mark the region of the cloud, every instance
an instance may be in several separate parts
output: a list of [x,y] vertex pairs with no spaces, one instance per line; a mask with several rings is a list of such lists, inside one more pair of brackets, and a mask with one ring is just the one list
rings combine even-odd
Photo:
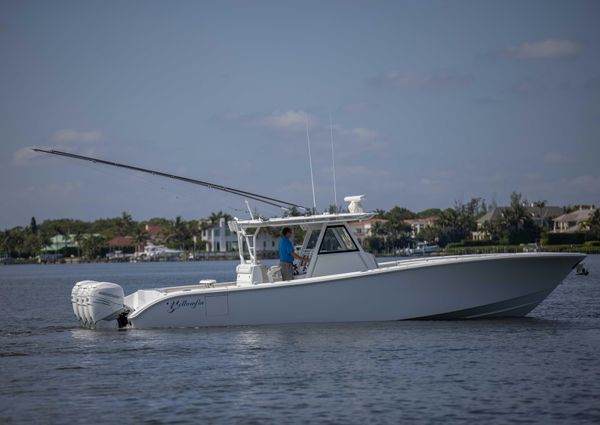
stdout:
[[380,137],[377,131],[362,127],[358,127],[360,128],[355,128],[348,130],[341,129],[341,134],[349,136],[354,138],[358,141],[363,142],[369,142],[375,140]]
[[[363,127],[346,128],[339,125],[334,125],[334,141],[336,148],[336,155],[341,157],[357,155],[358,154],[363,155],[367,152],[375,153],[380,152],[386,147],[385,137],[375,130],[369,128]],[[329,141],[330,131],[328,127],[322,127],[320,132],[315,134],[315,140],[324,140]],[[327,142],[325,145],[329,150],[329,145]]]
[[577,189],[581,193],[585,193],[594,194],[596,197],[600,195],[600,176],[588,175],[580,175],[570,180],[569,184]]
[[471,84],[474,78],[469,75],[460,74],[449,72],[434,73],[430,74],[426,73],[392,71],[373,78],[367,82],[374,87],[390,87],[410,89],[439,89],[463,87]]
[[[19,149],[13,153],[13,163],[18,164],[23,164],[28,162],[34,159],[40,155],[40,154],[33,151],[33,145],[28,147],[24,147]],[[45,150],[48,147],[44,147]]]
[[558,152],[548,152],[543,155],[543,162],[549,164],[565,164],[574,162],[574,158],[572,156],[568,155]]
[[102,133],[98,131],[80,131],[73,129],[62,129],[52,135],[51,140],[59,143],[72,144],[82,143],[85,144],[92,144],[101,141],[104,137]]
[[346,113],[364,113],[370,111],[379,109],[379,104],[363,101],[353,101],[344,104],[340,106],[339,110]]
[[517,46],[508,48],[505,53],[511,58],[524,59],[553,59],[573,57],[579,54],[582,49],[581,45],[571,40],[551,39],[545,39],[547,40],[525,42]]
[[280,130],[289,130],[294,131],[306,129],[306,122],[308,121],[309,127],[314,127],[318,121],[316,117],[301,110],[296,111],[292,110],[284,112],[275,112],[259,119],[261,125],[268,128]]
[[104,139],[104,135],[98,131],[80,131],[72,129],[63,129],[56,132],[50,136],[50,140],[55,144],[52,146],[32,146],[22,147],[13,153],[13,163],[17,165],[23,165],[43,156],[32,150],[36,147],[48,150],[56,149],[88,155],[92,155],[96,152],[94,145],[98,142]]

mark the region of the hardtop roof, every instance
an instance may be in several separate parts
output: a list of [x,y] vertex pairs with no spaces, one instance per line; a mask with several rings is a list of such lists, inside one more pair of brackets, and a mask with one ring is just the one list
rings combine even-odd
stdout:
[[230,222],[232,225],[241,229],[249,229],[263,227],[277,227],[312,224],[321,224],[326,223],[331,224],[351,222],[359,221],[363,221],[373,217],[376,213],[341,213],[331,214],[327,213],[315,215],[303,216],[280,217],[265,219],[239,220],[236,218]]

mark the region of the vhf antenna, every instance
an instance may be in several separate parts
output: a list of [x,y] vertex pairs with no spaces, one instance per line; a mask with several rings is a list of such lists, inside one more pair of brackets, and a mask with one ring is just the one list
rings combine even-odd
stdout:
[[332,115],[330,111],[329,115],[330,125],[331,150],[332,159],[333,179],[333,185],[334,197],[336,212],[338,212],[337,190],[336,185],[336,173],[335,166],[334,143],[333,132]]
[[313,202],[313,213],[316,213],[317,208],[316,203],[315,189],[314,182],[313,169],[312,162],[311,147],[309,133],[309,127],[308,116],[305,111],[306,132],[308,149],[309,161],[311,181],[312,192]]
[[168,178],[206,187],[210,189],[214,189],[257,201],[277,207],[287,209],[294,207],[309,211],[309,208],[293,203],[270,197],[213,183],[181,176],[126,164],[109,161],[62,151],[54,150],[49,150],[34,148],[32,151],[39,152],[76,159],[117,167]]

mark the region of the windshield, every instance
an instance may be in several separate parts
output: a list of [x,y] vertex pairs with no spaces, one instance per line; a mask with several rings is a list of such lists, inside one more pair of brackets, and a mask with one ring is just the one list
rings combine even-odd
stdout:
[[355,251],[358,250],[347,230],[344,226],[331,226],[326,229],[320,249],[319,254]]
[[317,231],[313,230],[314,231],[310,231],[310,233],[308,241],[305,249],[309,250],[313,250],[315,247],[319,237],[320,231],[316,230]]

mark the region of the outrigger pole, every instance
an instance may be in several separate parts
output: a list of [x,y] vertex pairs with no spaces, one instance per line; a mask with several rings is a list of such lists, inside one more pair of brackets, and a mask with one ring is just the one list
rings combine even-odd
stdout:
[[210,189],[215,189],[240,196],[277,207],[287,209],[295,207],[308,211],[311,209],[300,205],[270,197],[229,187],[204,181],[176,175],[140,167],[119,163],[86,156],[55,150],[49,150],[34,148],[32,151],[39,152],[102,164],[131,170],[168,178],[185,182],[206,187]]

